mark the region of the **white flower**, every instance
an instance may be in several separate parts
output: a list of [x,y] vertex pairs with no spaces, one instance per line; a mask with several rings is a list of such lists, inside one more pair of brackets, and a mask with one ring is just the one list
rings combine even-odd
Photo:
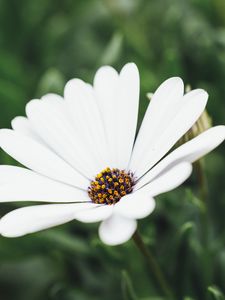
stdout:
[[192,172],[191,163],[207,153],[220,144],[225,136],[225,126],[215,126],[165,156],[173,146],[197,120],[205,108],[208,96],[204,90],[196,89],[183,96],[183,81],[176,77],[166,80],[153,95],[135,142],[139,97],[139,73],[134,63],[125,65],[119,75],[112,67],[104,66],[97,71],[92,86],[78,79],[70,80],[65,86],[64,98],[54,94],[48,94],[40,100],[31,100],[26,107],[26,117],[17,117],[12,122],[12,129],[0,129],[0,147],[27,168],[0,165],[0,201],[34,201],[51,202],[51,204],[29,206],[17,209],[2,217],[0,221],[0,234],[9,237],[16,237],[61,224],[75,219],[84,222],[100,222],[99,233],[101,240],[107,244],[114,245],[127,241],[133,234],[137,226],[137,220],[148,216],[155,208],[154,196],[172,190],[184,182]]

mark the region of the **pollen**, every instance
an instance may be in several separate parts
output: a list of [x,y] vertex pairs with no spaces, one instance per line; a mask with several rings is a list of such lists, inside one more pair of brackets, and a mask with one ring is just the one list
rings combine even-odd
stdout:
[[132,192],[135,183],[134,176],[132,172],[127,172],[124,170],[120,170],[116,168],[112,168],[107,167],[107,168],[103,170],[98,174],[96,176],[93,181],[92,180],[88,189],[88,194],[92,201],[97,204],[106,204],[111,205],[116,203],[124,196]]

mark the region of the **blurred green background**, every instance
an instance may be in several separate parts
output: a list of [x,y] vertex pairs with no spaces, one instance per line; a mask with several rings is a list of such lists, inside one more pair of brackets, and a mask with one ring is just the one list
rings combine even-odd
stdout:
[[[140,121],[148,103],[146,92],[153,92],[164,79],[176,75],[180,76],[194,88],[198,87],[205,88],[210,95],[208,109],[214,124],[224,123],[225,112],[225,0],[96,0],[90,1],[54,0],[0,0],[0,127],[10,127],[10,120],[18,115],[24,115],[24,106],[31,99],[49,92],[57,92],[62,94],[65,82],[72,77],[80,77],[91,82],[96,69],[103,64],[111,64],[119,70],[126,62],[133,61],[138,65],[141,76],[141,96]],[[69,224],[21,238],[11,239],[0,237],[0,300],[100,300],[139,300],[166,300],[132,241],[118,247],[107,247],[100,242],[97,235],[97,224],[84,224],[74,221]],[[181,188],[157,198],[157,208],[151,216],[139,222],[139,228],[146,242],[152,249],[175,293],[177,300],[187,300],[224,299],[225,287],[225,226],[224,145],[204,159],[204,167],[208,190],[208,198],[205,206],[202,200],[196,173]],[[22,204],[0,204],[0,216]],[[13,160],[1,151],[0,156],[0,164],[14,164]]]

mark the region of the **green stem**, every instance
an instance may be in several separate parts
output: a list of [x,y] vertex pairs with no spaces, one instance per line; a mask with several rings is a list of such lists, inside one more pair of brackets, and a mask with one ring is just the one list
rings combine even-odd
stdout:
[[[204,208],[200,213],[201,230],[202,244],[204,248],[204,252],[202,256],[202,273],[203,281],[206,283],[207,287],[210,283],[211,266],[209,256],[210,256],[209,243],[209,220],[210,222],[208,207],[208,190],[207,179],[205,175],[204,168],[204,160],[202,159],[198,160],[195,164],[195,168],[199,190],[199,195],[202,202],[204,206]],[[206,293],[204,299],[208,298],[207,297],[207,294]]]
[[150,249],[147,248],[141,236],[138,231],[136,231],[133,236],[133,239],[137,247],[145,258],[151,270],[155,277],[156,281],[157,281],[159,286],[163,292],[168,298],[166,299],[173,299],[173,294],[156,260],[154,256],[151,252]]

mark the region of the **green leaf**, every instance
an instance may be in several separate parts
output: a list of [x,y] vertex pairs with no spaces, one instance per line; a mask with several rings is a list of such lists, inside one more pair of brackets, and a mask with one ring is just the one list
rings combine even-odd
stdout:
[[217,286],[213,285],[211,286],[209,286],[207,290],[208,290],[208,292],[212,295],[213,299],[218,300],[224,300],[225,298],[224,294],[223,294]]
[[43,239],[48,243],[56,244],[57,246],[58,247],[65,250],[70,251],[73,253],[79,253],[85,255],[89,254],[89,250],[86,243],[81,239],[63,231],[57,230],[51,229],[53,230],[44,231],[39,233],[39,237]]
[[206,209],[205,204],[203,201],[193,194],[192,190],[189,189],[187,190],[186,191],[188,197],[188,201],[189,199],[190,203],[197,207],[202,213],[205,213]]
[[121,33],[116,32],[113,36],[106,48],[101,59],[101,64],[112,64],[117,61],[121,53],[123,41],[123,37]]
[[48,93],[62,93],[65,82],[65,80],[62,74],[57,70],[53,68],[51,68],[46,71],[46,72],[42,77],[39,83],[38,88],[37,90],[39,95],[42,95]]
[[126,300],[138,300],[138,298],[135,292],[130,278],[127,272],[128,271],[123,270],[122,273],[122,283],[121,281],[122,289],[123,299]]
[[189,222],[184,223],[181,228],[180,231],[181,235],[183,236],[188,235],[188,233],[192,231],[195,226],[195,225],[194,223],[189,221]]

